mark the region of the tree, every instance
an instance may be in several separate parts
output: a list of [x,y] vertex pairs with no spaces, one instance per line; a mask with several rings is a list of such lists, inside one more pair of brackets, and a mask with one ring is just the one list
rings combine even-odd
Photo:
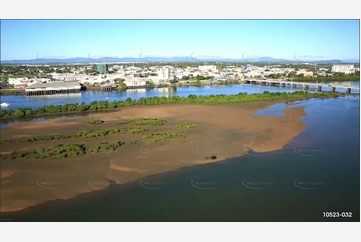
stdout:
[[14,112],[14,116],[17,117],[24,117],[25,115],[25,114],[22,109],[18,109]]
[[154,88],[155,86],[154,82],[150,81],[146,81],[146,84],[148,88]]
[[124,90],[128,88],[129,87],[125,84],[127,83],[122,82],[120,85],[122,90],[123,89]]

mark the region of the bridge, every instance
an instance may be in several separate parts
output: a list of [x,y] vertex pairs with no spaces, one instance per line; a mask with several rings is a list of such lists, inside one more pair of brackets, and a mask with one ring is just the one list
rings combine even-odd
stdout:
[[246,79],[244,82],[247,84],[251,84],[269,86],[287,87],[296,88],[300,88],[300,85],[301,86],[303,90],[308,90],[313,86],[315,87],[316,91],[322,91],[323,86],[324,87],[329,87],[331,92],[335,92],[340,89],[345,89],[346,94],[351,94],[352,89],[355,90],[360,90],[360,88],[355,86],[341,85],[335,85],[324,83],[315,83],[303,82],[287,81],[276,79]]

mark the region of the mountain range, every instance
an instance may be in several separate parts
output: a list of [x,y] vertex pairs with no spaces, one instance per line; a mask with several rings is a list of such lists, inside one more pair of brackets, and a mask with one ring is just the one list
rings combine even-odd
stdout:
[[334,64],[338,64],[336,63],[344,64],[348,63],[353,64],[358,64],[360,60],[354,59],[332,60],[294,60],[280,59],[268,57],[252,58],[248,59],[242,58],[235,59],[229,58],[215,58],[211,59],[201,58],[197,58],[190,56],[185,56],[183,57],[171,57],[167,58],[159,57],[113,57],[93,58],[79,57],[62,59],[40,58],[33,59],[27,60],[1,60],[1,64],[51,64],[74,63],[99,63],[106,62],[104,63],[123,62],[133,62],[137,63],[152,62],[212,62],[231,62],[250,63],[254,62],[271,63],[304,63],[327,64],[325,63]]

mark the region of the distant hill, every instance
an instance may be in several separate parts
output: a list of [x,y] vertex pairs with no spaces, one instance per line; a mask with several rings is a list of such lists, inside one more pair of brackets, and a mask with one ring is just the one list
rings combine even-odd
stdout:
[[236,59],[228,58],[204,58],[197,58],[190,56],[184,56],[182,57],[172,57],[168,58],[156,57],[121,57],[123,58],[115,57],[105,57],[96,59],[84,57],[80,57],[63,59],[47,59],[43,58],[26,60],[2,60],[0,64],[51,64],[74,63],[84,63],[115,62],[175,62],[231,62],[250,63],[254,62],[275,63],[326,63],[334,64],[341,63],[349,63],[356,64],[360,61],[355,59],[339,60],[294,60],[280,59],[268,57],[252,58],[247,59],[241,58]]
[[341,61],[344,63],[346,63],[359,64],[360,62],[360,61],[356,59],[346,59]]

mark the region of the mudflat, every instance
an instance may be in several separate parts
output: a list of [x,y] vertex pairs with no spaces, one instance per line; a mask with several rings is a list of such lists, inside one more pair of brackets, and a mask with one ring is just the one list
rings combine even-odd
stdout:
[[[156,118],[164,120],[164,124],[160,126],[138,126],[149,129],[145,134],[114,134],[95,139],[74,139],[56,140],[14,144],[1,144],[1,154],[17,151],[41,149],[59,144],[76,144],[93,145],[108,141],[125,141],[124,145],[113,151],[106,153],[88,153],[79,157],[55,160],[49,159],[8,159],[1,161],[1,212],[18,211],[47,201],[59,199],[68,199],[83,193],[104,189],[114,184],[120,184],[151,175],[170,171],[188,166],[212,162],[217,162],[230,158],[249,154],[253,152],[266,152],[280,149],[298,135],[305,130],[305,125],[299,118],[306,115],[303,108],[295,108],[291,106],[283,111],[284,116],[257,116],[252,113],[265,109],[273,103],[252,103],[213,105],[167,105],[124,107],[119,111],[104,113],[94,113],[87,117],[59,118],[38,122],[12,124],[7,128],[1,130],[1,141],[42,135],[61,134],[73,134],[81,130],[125,127],[126,125],[118,123],[139,118]],[[150,133],[166,133],[187,134],[187,139],[169,140],[153,143],[146,142],[140,139]],[[175,128],[184,122],[197,124],[197,128]],[[83,125],[91,119],[100,119],[105,122],[99,125]],[[134,145],[129,142],[139,140]]]

